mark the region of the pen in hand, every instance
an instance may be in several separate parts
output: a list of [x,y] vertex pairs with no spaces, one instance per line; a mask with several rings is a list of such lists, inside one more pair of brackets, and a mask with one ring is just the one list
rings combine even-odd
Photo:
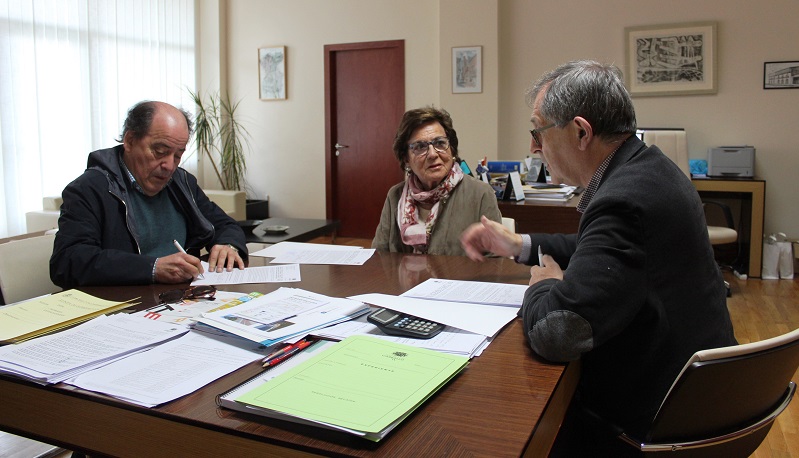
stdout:
[[[174,245],[179,251],[180,252],[184,254],[188,254],[179,242],[175,239],[173,239],[173,243]],[[204,278],[202,274],[200,273],[197,277],[197,278],[202,279]]]
[[[173,239],[173,243],[174,245],[179,251],[180,252],[184,254],[188,254],[187,253],[185,250],[177,240]],[[540,246],[539,249],[540,251]]]
[[538,262],[539,266],[543,267],[543,255],[542,250],[540,244],[538,247]]

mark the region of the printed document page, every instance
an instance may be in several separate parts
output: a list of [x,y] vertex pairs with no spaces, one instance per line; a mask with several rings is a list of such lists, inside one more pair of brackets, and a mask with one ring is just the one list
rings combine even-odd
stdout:
[[205,271],[200,278],[193,280],[191,285],[212,285],[235,284],[297,282],[301,281],[299,265],[293,264],[270,266],[249,267],[244,269],[235,268],[229,272],[225,270],[221,272],[210,272],[208,263],[203,261],[202,264]]
[[351,296],[351,299],[405,313],[452,326],[457,328],[491,337],[501,330],[504,326],[516,317],[517,309],[513,307],[499,307],[487,305],[413,298],[374,293]]
[[306,334],[311,330],[350,319],[368,311],[368,305],[348,299],[330,297],[300,289],[284,287],[246,303],[222,310],[203,314],[198,322],[269,346],[292,337]]
[[15,345],[0,347],[0,370],[9,373],[13,373],[40,382],[55,383],[89,369],[95,366],[178,336],[188,331],[186,326],[158,322],[124,314],[117,314],[110,316],[103,315],[73,328],[54,334],[41,337]]
[[360,249],[356,250],[321,250],[299,251],[292,251],[283,253],[274,258],[270,263],[277,264],[287,263],[308,264],[347,265],[363,265],[374,253],[376,249]]
[[359,250],[363,248],[358,246],[308,243],[285,241],[272,245],[261,250],[250,253],[250,256],[271,257],[277,257],[283,254],[294,251],[310,251],[319,250],[323,251],[342,250]]
[[215,336],[193,331],[181,337],[160,345],[146,352],[136,354],[102,367],[82,374],[66,382],[84,389],[99,392],[146,407],[152,407],[173,400],[190,393],[227,374],[253,361],[263,358],[264,350],[258,345],[238,338]]
[[367,322],[365,315],[356,319],[320,329],[311,333],[317,336],[341,341],[352,335],[367,335],[402,344],[448,353],[466,356],[472,358],[488,344],[486,336],[461,330],[448,325],[440,334],[428,339],[418,339],[387,335],[380,330],[374,324]]
[[465,302],[489,305],[498,305],[514,307],[521,307],[525,292],[529,286],[523,285],[498,283],[454,280],[431,278],[402,294],[403,297],[414,297],[424,299],[442,300],[456,302]]

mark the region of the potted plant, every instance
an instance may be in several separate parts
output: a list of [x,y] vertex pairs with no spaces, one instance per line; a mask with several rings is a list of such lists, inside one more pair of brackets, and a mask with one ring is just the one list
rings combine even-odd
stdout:
[[[199,158],[207,157],[211,164],[223,190],[246,190],[246,163],[245,146],[249,148],[249,133],[236,117],[236,111],[240,102],[232,103],[228,97],[222,97],[219,93],[209,94],[205,98],[189,89],[190,94],[196,106],[194,138]],[[268,200],[247,200],[247,219],[251,220],[268,218]]]

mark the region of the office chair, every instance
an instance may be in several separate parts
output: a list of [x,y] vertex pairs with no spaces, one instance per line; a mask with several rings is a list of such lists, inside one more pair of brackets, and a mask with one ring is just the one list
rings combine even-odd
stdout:
[[[0,244],[0,291],[2,295],[0,303],[8,304],[55,292],[62,290],[51,282],[49,274],[49,260],[53,250],[54,234],[46,234]],[[3,456],[53,456],[65,452],[63,448],[6,433],[0,433],[0,441],[2,445]]]
[[49,272],[49,261],[53,251],[54,235],[49,234],[11,241],[0,244],[0,290],[4,303],[8,304],[55,292],[62,290],[51,282]]
[[688,361],[668,392],[650,428],[643,437],[634,437],[620,430],[619,438],[644,455],[653,452],[672,452],[684,457],[747,457],[757,449],[768,433],[775,419],[789,405],[797,386],[791,379],[799,366],[799,328],[791,332],[763,341],[696,352]]

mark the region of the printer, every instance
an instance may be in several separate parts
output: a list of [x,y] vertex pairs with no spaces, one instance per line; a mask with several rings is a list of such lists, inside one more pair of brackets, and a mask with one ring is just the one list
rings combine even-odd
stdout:
[[733,177],[752,178],[754,174],[755,148],[751,146],[723,146],[708,149],[707,175],[713,177]]

